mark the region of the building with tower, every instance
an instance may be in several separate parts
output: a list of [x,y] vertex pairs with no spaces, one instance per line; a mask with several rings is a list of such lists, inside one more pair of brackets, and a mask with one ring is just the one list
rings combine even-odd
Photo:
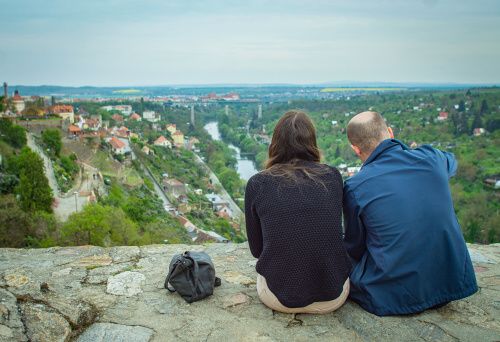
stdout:
[[25,103],[23,99],[20,95],[18,91],[19,90],[15,90],[14,97],[13,95],[12,102],[13,104],[17,113],[20,114],[25,108]]

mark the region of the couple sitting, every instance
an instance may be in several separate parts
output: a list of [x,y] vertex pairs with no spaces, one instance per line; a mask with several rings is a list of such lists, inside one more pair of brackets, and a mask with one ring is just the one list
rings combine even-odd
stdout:
[[[257,259],[257,292],[262,302],[273,310],[289,313],[328,313],[340,307],[348,296],[366,310],[379,316],[417,313],[471,295],[478,290],[470,257],[454,212],[448,180],[456,172],[457,164],[452,154],[424,146],[413,150],[394,138],[392,130],[386,126],[383,118],[377,112],[363,112],[352,118],[347,127],[348,138],[354,151],[363,162],[360,172],[346,181],[345,186],[338,169],[320,163],[320,152],[317,146],[315,129],[309,117],[301,111],[289,111],[281,118],[276,126],[269,149],[269,157],[265,170],[255,175],[248,181],[245,199],[247,235],[251,252]],[[342,227],[342,209],[344,217],[344,231]]]

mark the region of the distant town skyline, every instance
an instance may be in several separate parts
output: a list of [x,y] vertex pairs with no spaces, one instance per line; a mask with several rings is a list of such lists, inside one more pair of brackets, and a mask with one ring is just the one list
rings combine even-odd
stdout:
[[391,1],[285,0],[253,0],[244,2],[233,0],[196,1],[192,0],[153,1],[113,0],[74,2],[55,0],[45,3],[34,0],[2,2],[0,16],[0,80],[13,85],[112,86],[133,86],[219,84],[310,84],[333,83],[345,80],[361,82],[500,84],[500,1],[493,0],[463,1],[441,0]]

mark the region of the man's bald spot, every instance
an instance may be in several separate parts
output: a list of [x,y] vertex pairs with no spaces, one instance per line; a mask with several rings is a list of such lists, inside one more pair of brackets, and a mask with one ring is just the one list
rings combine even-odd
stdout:
[[347,128],[347,132],[348,138],[351,144],[360,148],[362,151],[367,153],[373,151],[381,141],[390,137],[386,123],[379,113],[371,111],[365,111],[354,116],[349,122]]

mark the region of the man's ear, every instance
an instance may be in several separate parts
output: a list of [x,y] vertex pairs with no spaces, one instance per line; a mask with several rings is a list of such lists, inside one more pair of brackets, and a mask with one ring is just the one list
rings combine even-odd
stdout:
[[394,135],[393,131],[391,127],[388,127],[388,131],[391,139],[394,139]]
[[361,152],[360,148],[354,145],[350,145],[350,146],[353,150],[357,156],[361,158]]

